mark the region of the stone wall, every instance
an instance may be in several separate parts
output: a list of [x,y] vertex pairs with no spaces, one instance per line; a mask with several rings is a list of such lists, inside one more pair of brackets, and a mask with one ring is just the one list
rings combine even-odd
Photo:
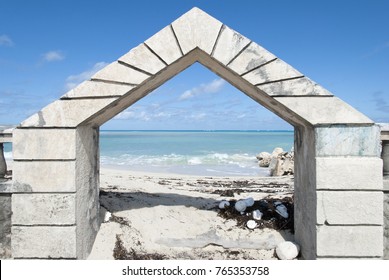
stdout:
[[0,193],[0,249],[0,259],[6,259],[11,258],[11,202],[11,194],[9,193]]

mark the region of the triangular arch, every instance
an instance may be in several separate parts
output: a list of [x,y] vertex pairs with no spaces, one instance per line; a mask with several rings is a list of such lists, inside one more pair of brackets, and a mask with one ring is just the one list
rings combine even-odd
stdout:
[[[98,146],[99,126],[133,104],[169,79],[194,63],[199,62],[232,84],[253,99],[291,124],[295,126],[295,239],[300,244],[302,257],[308,259],[342,257],[381,257],[383,253],[383,228],[382,162],[380,158],[379,129],[371,120],[332,94],[268,51],[197,8],[194,8],[147,40],[133,49],[57,100],[23,122],[13,132],[13,142],[12,253],[14,258],[72,258],[83,259],[88,256],[99,228],[98,179],[99,175]],[[42,246],[40,236],[44,236],[47,242]],[[342,197],[348,197],[346,210]],[[25,205],[33,206],[26,211]]]
[[[318,125],[330,123],[334,124],[355,123],[372,124],[372,121],[351,107],[286,63],[262,47],[197,8],[194,8],[144,42],[98,72],[88,81],[84,82],[21,124],[22,127],[74,127],[90,122],[100,125],[147,94],[154,89],[195,62],[199,62],[228,81],[250,97],[293,125],[304,124]],[[322,107],[327,111],[324,115]]]

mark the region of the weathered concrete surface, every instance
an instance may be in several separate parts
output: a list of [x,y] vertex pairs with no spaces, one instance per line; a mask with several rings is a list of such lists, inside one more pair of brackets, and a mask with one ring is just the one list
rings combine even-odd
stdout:
[[287,96],[289,97],[276,97],[275,99],[290,109],[313,125],[326,124],[343,124],[347,123],[352,124],[373,124],[373,121],[349,105],[338,98],[334,97],[318,97],[314,96],[297,98]]
[[313,128],[309,127],[295,127],[295,134],[294,148],[295,152],[295,192],[294,190],[295,200],[294,210],[295,238],[296,242],[301,246],[301,254],[304,259],[315,259],[316,257],[317,244],[316,233],[316,225],[317,221],[316,216],[317,207],[316,206],[317,202],[316,185],[316,164],[313,156],[315,148],[315,138]]
[[57,127],[74,128],[103,109],[107,106],[115,102],[118,98],[108,98],[88,99],[66,100],[57,100],[46,107],[26,120],[22,122],[21,127]]
[[156,55],[152,53],[150,49],[145,46],[144,44],[140,44],[140,45],[134,48],[127,53],[123,56],[119,58],[119,60],[144,71],[151,74],[154,74],[161,70],[166,66]]
[[90,127],[79,127],[77,130],[77,142],[76,171],[76,183],[77,187],[76,200],[76,207],[75,216],[77,227],[76,231],[77,239],[77,257],[80,259],[86,259],[92,248],[95,238],[100,226],[99,215],[99,211],[100,207],[99,202],[99,129]]
[[352,190],[382,190],[382,160],[377,157],[316,157],[317,190],[329,190],[333,189]]
[[151,76],[124,65],[117,62],[113,62],[92,76],[92,79],[96,79],[100,80],[131,84],[136,85],[141,83]]
[[277,59],[261,67],[254,70],[243,76],[243,78],[250,82],[251,84],[255,85],[264,83],[268,83],[280,80],[294,78],[303,76],[301,73],[280,59]]
[[145,42],[149,47],[163,59],[166,63],[171,64],[182,56],[181,50],[175,37],[171,26],[169,25],[161,30],[157,33],[147,40]]
[[21,192],[74,192],[76,191],[75,174],[75,161],[13,161],[13,174],[14,178],[13,191],[14,193]]
[[[37,160],[70,159],[75,160],[75,130],[71,129],[15,129],[13,135],[14,142],[13,145],[13,157],[15,161],[20,160]],[[15,180],[19,178],[14,175]]]
[[11,214],[12,216],[11,207],[12,200],[11,198],[11,194],[8,194],[0,193],[0,259],[6,259],[11,258]]
[[197,8],[193,8],[182,16],[173,22],[172,25],[176,35],[179,43],[184,54],[186,54],[192,50],[197,47],[210,55],[214,46],[220,30],[222,23],[214,18],[205,13]]
[[12,258],[43,258],[48,259],[65,258],[69,258],[73,259],[77,258],[76,251],[76,226],[33,226],[35,227],[27,226],[12,226]]
[[316,152],[316,156],[322,157],[335,156],[353,156],[380,157],[380,132],[378,126],[368,126],[352,127],[345,125],[338,125],[340,126],[322,127],[318,127],[315,129],[317,142]]
[[13,225],[75,225],[75,194],[40,194],[35,193],[31,194],[12,194],[12,221]]
[[382,192],[352,191],[317,191],[317,224],[338,225],[382,225],[383,222],[382,217],[383,207],[382,209],[383,194]]
[[220,62],[226,65],[245,47],[250,43],[250,40],[243,36],[237,32],[225,26],[223,27],[214,50],[212,56]]
[[276,58],[276,56],[265,49],[256,43],[252,42],[242,53],[231,62],[228,65],[229,68],[234,71],[240,75],[252,70],[255,68],[260,66]]
[[382,257],[383,239],[383,226],[317,226],[317,257],[358,257],[362,258],[367,257]]
[[274,82],[267,84],[258,85],[257,87],[272,96],[302,96],[306,95],[323,96],[332,96],[332,94],[321,86],[313,81],[306,77],[302,77],[296,79]]
[[129,92],[129,91],[136,86],[119,84],[115,84],[97,81],[85,81],[79,85],[75,88],[71,90],[61,97],[63,99],[69,98],[73,99],[75,98],[96,97],[114,97],[121,96]]

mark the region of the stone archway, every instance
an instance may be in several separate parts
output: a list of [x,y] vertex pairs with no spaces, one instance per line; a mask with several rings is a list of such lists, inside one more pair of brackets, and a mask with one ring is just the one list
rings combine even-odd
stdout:
[[194,8],[147,40],[60,98],[20,124],[14,131],[14,176],[12,203],[12,252],[14,258],[60,258],[83,259],[88,256],[98,229],[98,180],[99,176],[98,145],[98,130],[101,125],[195,62],[199,62],[232,84],[250,97],[294,126],[295,134],[296,169],[295,174],[295,239],[301,246],[303,259],[342,257],[383,257],[382,161],[379,156],[379,128],[368,118],[263,48],[197,8]]

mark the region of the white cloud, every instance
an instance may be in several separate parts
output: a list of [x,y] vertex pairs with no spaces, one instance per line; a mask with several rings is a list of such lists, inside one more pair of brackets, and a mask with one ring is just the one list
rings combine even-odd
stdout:
[[44,61],[48,62],[59,61],[63,60],[65,57],[61,51],[50,51],[44,54],[43,53],[43,57]]
[[179,97],[179,100],[186,100],[194,97],[201,94],[208,93],[215,93],[221,90],[222,87],[224,86],[225,82],[223,79],[216,79],[211,82],[207,84],[202,84],[199,86],[186,91]]
[[75,87],[79,84],[86,80],[90,79],[94,74],[109,64],[105,62],[98,62],[90,69],[78,74],[69,76],[67,77],[65,86],[67,90],[69,90]]
[[0,35],[0,46],[6,46],[10,47],[14,45],[13,41],[6,35]]

